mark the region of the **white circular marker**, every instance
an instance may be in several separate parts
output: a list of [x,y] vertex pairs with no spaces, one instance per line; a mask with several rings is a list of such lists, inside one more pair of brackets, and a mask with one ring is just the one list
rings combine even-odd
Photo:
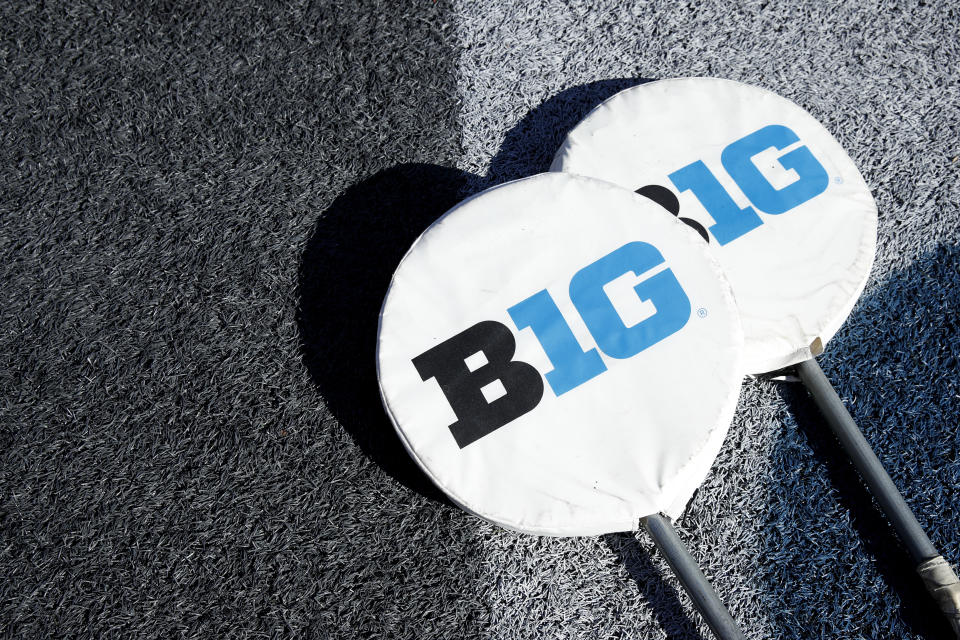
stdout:
[[708,244],[723,268],[736,296],[745,335],[745,372],[765,373],[812,358],[811,345],[823,346],[839,329],[862,291],[873,262],[877,231],[877,208],[868,187],[846,152],[819,122],[796,104],[764,89],[716,78],[686,78],[656,81],[625,90],[600,105],[570,132],[552,162],[552,170],[608,180],[634,191],[654,184],[671,191],[679,202],[679,216],[708,235]]
[[672,215],[643,197],[606,182],[552,172],[495,187],[465,201],[441,217],[414,244],[396,270],[382,308],[378,338],[378,374],[384,406],[411,455],[438,486],[464,509],[505,527],[533,534],[590,535],[638,529],[640,518],[661,512],[677,516],[706,474],[720,448],[734,411],[742,378],[742,332],[731,290],[705,243]]

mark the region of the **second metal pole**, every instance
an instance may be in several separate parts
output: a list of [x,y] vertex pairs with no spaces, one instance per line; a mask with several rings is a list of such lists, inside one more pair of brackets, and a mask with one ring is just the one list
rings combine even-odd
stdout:
[[935,548],[868,443],[815,359],[810,359],[797,364],[798,375],[811,394],[817,406],[870,490],[891,522],[916,563],[931,559],[939,555]]
[[911,555],[928,590],[950,622],[956,635],[960,639],[960,582],[950,566],[940,555],[889,476],[815,359],[810,359],[797,364],[797,372],[830,427]]

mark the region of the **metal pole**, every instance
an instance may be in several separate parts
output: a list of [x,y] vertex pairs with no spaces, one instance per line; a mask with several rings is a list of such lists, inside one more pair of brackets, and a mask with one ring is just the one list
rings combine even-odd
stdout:
[[813,358],[797,364],[797,372],[830,427],[911,555],[925,584],[951,623],[956,634],[960,638],[960,582],[948,563],[942,558],[908,506],[817,362]]
[[745,640],[743,633],[715,592],[684,544],[680,539],[668,518],[656,513],[643,519],[644,526],[693,601],[697,609],[703,617],[718,640]]

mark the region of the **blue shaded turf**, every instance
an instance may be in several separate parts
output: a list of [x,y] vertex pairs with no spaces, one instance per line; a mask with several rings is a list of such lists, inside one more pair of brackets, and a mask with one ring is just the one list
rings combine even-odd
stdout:
[[[943,245],[902,271],[895,272],[862,299],[821,364],[929,536],[943,555],[956,561],[960,546],[958,502],[960,495],[960,440],[956,416],[960,415],[960,334],[956,311],[960,306],[960,247]],[[909,633],[929,638],[948,635],[935,607],[931,605],[907,555],[838,447],[803,389],[784,389],[784,396],[791,411],[772,453],[769,519],[763,530],[769,596],[783,604],[783,623],[789,628],[804,629],[814,638],[858,633],[863,637],[895,637]]]

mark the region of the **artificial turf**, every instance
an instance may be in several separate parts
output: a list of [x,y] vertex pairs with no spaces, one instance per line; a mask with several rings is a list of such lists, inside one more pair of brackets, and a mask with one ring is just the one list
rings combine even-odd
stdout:
[[[420,2],[138,3],[85,2],[0,3],[0,634],[11,637],[617,638],[710,638],[707,630],[645,534],[576,539],[535,538],[500,530],[449,505],[411,464],[381,410],[374,368],[376,316],[392,270],[419,231],[459,199],[493,184],[545,170],[565,131],[603,98],[642,79],[708,74],[757,84],[792,99],[818,117],[849,151],[874,193],[880,213],[877,263],[860,303],[820,361],[940,551],[960,562],[960,326],[960,211],[958,6],[945,1],[911,7],[787,3],[701,4]],[[755,379],[747,382],[725,448],[677,526],[749,638],[949,638],[895,537],[829,436],[801,387]]]

